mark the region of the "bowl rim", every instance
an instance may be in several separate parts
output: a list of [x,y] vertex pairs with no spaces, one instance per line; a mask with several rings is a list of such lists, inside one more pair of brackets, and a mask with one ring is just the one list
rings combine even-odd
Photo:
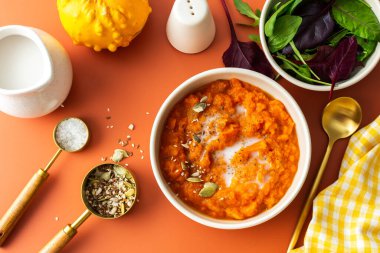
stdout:
[[[268,48],[265,34],[264,29],[265,24],[267,19],[267,15],[271,6],[272,2],[276,1],[278,2],[282,0],[267,0],[262,9],[261,16],[259,24],[259,34],[262,48],[266,57],[273,68],[284,78],[291,83],[295,85],[309,90],[320,91],[330,91],[332,86],[316,85],[310,84],[302,81],[296,78],[289,74],[281,68],[273,58]],[[376,66],[380,59],[380,43],[378,43],[376,48],[372,55],[365,61],[365,66],[352,76],[348,79],[336,83],[334,90],[340,90],[348,87],[353,85],[357,83],[367,76]],[[373,11],[380,21],[380,1],[372,1],[364,0],[371,5]]]
[[[199,73],[186,80],[173,91],[164,101],[157,114],[153,124],[150,139],[150,159],[153,172],[155,179],[161,190],[172,205],[183,214],[194,221],[210,227],[222,229],[239,229],[251,227],[262,223],[274,217],[284,210],[294,199],[298,194],[304,183],[308,173],[311,159],[311,139],[308,125],[303,113],[294,98],[279,84],[272,79],[259,73],[245,69],[235,68],[215,68]],[[160,127],[166,122],[168,111],[171,111],[174,105],[190,92],[194,91],[205,85],[209,82],[196,86],[195,84],[208,77],[218,76],[231,75],[239,79],[245,76],[263,81],[263,83],[270,84],[274,89],[280,93],[281,99],[290,103],[295,114],[300,121],[296,123],[300,125],[301,132],[300,135],[304,136],[304,142],[305,146],[302,149],[304,156],[304,164],[299,163],[297,170],[301,170],[298,181],[293,180],[286,193],[278,203],[266,211],[255,216],[242,220],[228,220],[212,218],[194,209],[177,197],[173,193],[163,177],[159,164],[158,152],[162,128],[159,132]],[[183,94],[182,93],[188,86],[190,90]],[[288,193],[289,189],[293,187],[292,192]],[[282,201],[286,196],[288,197],[286,201]],[[215,78],[211,80],[224,79],[222,78]],[[286,107],[289,112],[289,106]],[[268,91],[263,90],[271,95]],[[177,98],[177,102],[173,103]]]

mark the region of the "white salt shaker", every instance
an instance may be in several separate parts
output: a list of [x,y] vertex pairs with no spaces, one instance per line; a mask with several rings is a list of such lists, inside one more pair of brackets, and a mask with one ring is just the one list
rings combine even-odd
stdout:
[[214,39],[215,35],[215,25],[214,20],[208,5],[207,0],[176,0],[172,8],[166,27],[166,31],[168,39],[172,46],[181,52],[191,54],[200,52],[208,48]]

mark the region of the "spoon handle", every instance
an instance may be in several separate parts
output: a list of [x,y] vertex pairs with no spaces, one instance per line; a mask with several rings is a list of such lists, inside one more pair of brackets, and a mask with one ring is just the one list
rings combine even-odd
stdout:
[[77,233],[77,230],[73,228],[70,224],[68,224],[53,237],[39,252],[40,253],[56,253],[61,251],[71,240]]
[[83,224],[91,214],[91,213],[87,208],[76,221],[71,224],[67,225],[52,238],[39,252],[40,253],[57,253],[61,251],[71,240],[77,233],[77,230],[81,224]]
[[26,210],[29,204],[47,178],[49,174],[40,168],[33,176],[9,208],[0,221],[0,247],[2,245],[23,214]]
[[312,205],[312,203],[317,193],[317,190],[323,175],[328,160],[333,146],[335,141],[330,139],[322,162],[315,180],[313,185],[303,209],[298,221],[292,237],[287,252],[289,252],[293,249],[297,242],[301,231],[309,212]]

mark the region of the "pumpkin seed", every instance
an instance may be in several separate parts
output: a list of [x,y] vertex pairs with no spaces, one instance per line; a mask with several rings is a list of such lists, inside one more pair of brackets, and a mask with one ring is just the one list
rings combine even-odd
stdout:
[[212,182],[206,182],[200,192],[199,191],[199,196],[207,198],[208,197],[210,197],[214,195],[218,188],[218,185]]
[[119,162],[123,160],[125,158],[130,156],[129,153],[122,149],[115,149],[113,154],[111,158],[114,162]]
[[203,181],[203,180],[197,177],[190,177],[186,179],[188,181],[194,183],[198,183]]
[[200,103],[195,104],[192,109],[194,110],[192,111],[198,112],[196,113],[203,112],[206,108],[207,107],[206,103],[202,102],[198,102]]
[[131,197],[135,192],[136,191],[132,188],[128,190],[125,194],[126,197]]
[[207,96],[203,96],[205,97],[202,97],[200,101],[201,103],[205,103],[207,101],[208,97]]
[[201,141],[200,137],[198,135],[194,134],[193,133],[193,138],[196,142],[200,143]]
[[126,176],[126,175],[128,172],[124,167],[120,166],[114,166],[114,170],[116,173],[117,174],[121,176]]
[[106,172],[105,172],[101,174],[100,178],[106,181],[108,181],[110,179],[111,173],[110,171]]
[[187,170],[187,164],[186,166],[185,162],[181,162],[182,171],[183,170]]

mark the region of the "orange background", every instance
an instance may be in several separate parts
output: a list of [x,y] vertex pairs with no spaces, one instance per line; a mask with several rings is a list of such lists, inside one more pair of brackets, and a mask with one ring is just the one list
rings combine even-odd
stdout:
[[[3,247],[0,252],[36,252],[54,235],[68,223],[72,222],[85,210],[80,195],[81,182],[87,171],[102,161],[100,157],[109,156],[118,145],[118,138],[125,139],[129,133],[132,137],[132,142],[140,145],[144,151],[144,159],[135,156],[125,161],[136,175],[140,188],[139,202],[131,213],[117,220],[103,220],[94,216],[83,224],[74,240],[65,248],[63,252],[105,252],[114,251],[141,252],[285,252],[299,214],[322,158],[328,141],[320,125],[321,112],[327,101],[328,94],[301,89],[283,80],[279,81],[296,99],[303,111],[310,127],[313,149],[310,171],[306,182],[297,198],[278,216],[264,224],[247,229],[232,231],[214,229],[198,224],[187,218],[174,208],[160,191],[154,179],[149,160],[149,136],[154,118],[160,106],[171,91],[188,78],[202,71],[223,66],[221,56],[230,43],[227,21],[219,0],[208,1],[217,26],[215,41],[206,51],[193,55],[183,54],[172,48],[166,38],[165,26],[173,1],[150,0],[153,11],[145,28],[128,48],[120,49],[115,53],[103,52],[97,53],[85,47],[73,45],[60,23],[55,1],[41,0],[28,1],[24,0],[0,0],[0,25],[20,24],[39,28],[51,34],[61,42],[71,56],[74,72],[73,87],[63,107],[44,117],[33,119],[19,119],[0,113],[0,216],[4,213],[22,188],[37,169],[46,165],[56,150],[52,137],[53,128],[61,119],[70,116],[82,117],[88,124],[92,135],[90,143],[83,151],[76,153],[62,153],[51,169],[49,178],[28,210]],[[378,95],[380,74],[378,65],[371,74],[355,86],[335,92],[335,96],[351,96],[361,104],[364,113],[362,125],[367,124],[379,114],[380,102]],[[339,141],[334,148],[324,176],[321,188],[331,184],[336,178],[347,140]],[[232,0],[227,0],[234,22],[248,22],[235,11]],[[236,27],[240,40],[246,40],[252,28]],[[264,2],[247,0],[252,6],[261,8]],[[133,131],[127,130],[130,123],[134,123],[137,128]]]

